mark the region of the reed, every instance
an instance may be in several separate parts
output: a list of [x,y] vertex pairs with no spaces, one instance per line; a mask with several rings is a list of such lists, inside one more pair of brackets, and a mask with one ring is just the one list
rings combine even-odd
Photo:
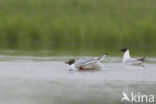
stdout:
[[150,50],[156,51],[156,5],[156,1],[152,0],[5,0],[1,0],[0,3],[0,48],[3,49],[53,49],[51,50],[60,49],[75,49],[79,50],[96,49],[108,49],[106,50],[114,49],[118,49],[122,47],[128,47],[134,49],[152,51]]

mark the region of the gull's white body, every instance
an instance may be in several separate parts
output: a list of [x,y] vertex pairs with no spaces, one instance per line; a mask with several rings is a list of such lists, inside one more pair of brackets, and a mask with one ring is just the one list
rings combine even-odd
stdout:
[[144,61],[133,58],[131,58],[129,50],[127,50],[124,54],[122,62],[123,64],[136,65],[141,65]]

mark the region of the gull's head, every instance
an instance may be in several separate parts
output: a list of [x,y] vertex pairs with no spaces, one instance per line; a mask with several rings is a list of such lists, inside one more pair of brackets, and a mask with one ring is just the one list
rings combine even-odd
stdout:
[[109,55],[107,54],[109,53],[104,53],[105,56]]
[[129,49],[126,48],[122,48],[120,51],[124,53]]
[[66,64],[71,65],[75,63],[75,61],[76,60],[72,59],[67,62],[65,62]]

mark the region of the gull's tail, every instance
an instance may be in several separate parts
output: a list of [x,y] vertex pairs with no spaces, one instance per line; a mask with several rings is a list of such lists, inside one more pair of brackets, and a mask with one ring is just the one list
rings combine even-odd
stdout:
[[137,60],[140,61],[145,61],[145,56],[139,59]]
[[104,61],[104,59],[107,55],[107,53],[105,53],[104,56],[101,57],[97,59],[97,62],[101,62],[103,59]]

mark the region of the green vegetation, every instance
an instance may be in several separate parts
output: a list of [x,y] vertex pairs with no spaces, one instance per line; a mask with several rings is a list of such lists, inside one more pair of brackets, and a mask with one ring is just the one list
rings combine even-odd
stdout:
[[70,51],[74,49],[79,50],[110,50],[118,50],[123,47],[128,47],[132,49],[151,51],[156,51],[156,0],[1,0],[0,3],[0,49],[9,49],[30,50],[31,49],[60,50],[58,49]]

